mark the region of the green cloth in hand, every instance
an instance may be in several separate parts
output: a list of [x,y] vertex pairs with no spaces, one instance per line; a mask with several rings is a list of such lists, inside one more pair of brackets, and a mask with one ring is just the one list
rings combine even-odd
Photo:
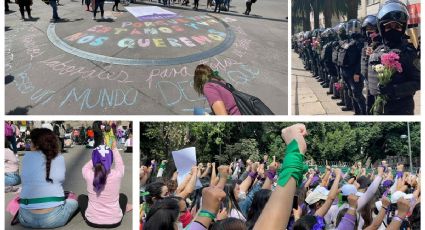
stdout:
[[286,149],[286,154],[282,166],[279,171],[278,185],[282,187],[286,185],[286,184],[292,176],[297,183],[297,187],[302,184],[303,175],[308,171],[308,166],[304,162],[304,155],[300,153],[299,147],[297,142],[294,138],[289,144]]

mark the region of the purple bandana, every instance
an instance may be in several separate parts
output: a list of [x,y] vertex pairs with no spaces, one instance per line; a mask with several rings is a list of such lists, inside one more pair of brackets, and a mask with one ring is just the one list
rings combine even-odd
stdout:
[[93,166],[94,166],[99,163],[103,165],[107,173],[108,172],[109,172],[113,162],[113,153],[111,149],[108,146],[104,145],[100,145],[92,151],[92,158]]

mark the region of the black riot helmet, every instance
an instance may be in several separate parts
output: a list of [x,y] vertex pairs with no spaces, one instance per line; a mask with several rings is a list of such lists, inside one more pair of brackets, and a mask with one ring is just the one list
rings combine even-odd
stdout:
[[350,19],[346,24],[347,31],[349,36],[353,38],[354,37],[360,35],[361,31],[361,22],[359,20],[355,19]]
[[[395,43],[396,42],[400,42],[407,28],[407,23],[409,18],[409,14],[407,8],[405,4],[399,1],[393,0],[385,2],[382,6],[377,15],[378,25],[378,29],[380,34],[385,42]],[[401,31],[396,30],[393,28],[386,32],[384,27],[390,23],[394,23],[401,26]]]
[[340,23],[336,26],[334,28],[340,40],[344,40],[348,39],[347,30],[345,23],[342,22]]
[[[362,36],[364,36],[370,44],[373,41],[371,40],[377,39],[378,36],[379,38],[378,24],[377,17],[374,15],[367,15],[363,21],[361,29]],[[368,32],[368,30],[369,28],[373,30],[375,32]]]
[[367,15],[364,19],[362,23],[361,30],[362,34],[365,36],[366,36],[366,32],[367,28],[373,28],[376,32],[380,32],[378,30],[378,24],[377,17],[374,15]]
[[304,38],[307,39],[311,39],[312,37],[312,33],[310,31],[306,31],[304,34]]
[[328,28],[326,29],[322,32],[321,37],[325,37],[328,41],[332,41],[337,40],[338,36],[336,32],[333,28]]

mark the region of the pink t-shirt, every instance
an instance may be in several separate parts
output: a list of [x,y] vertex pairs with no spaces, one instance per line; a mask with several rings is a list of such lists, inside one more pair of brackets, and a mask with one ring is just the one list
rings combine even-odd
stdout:
[[5,173],[17,172],[19,168],[19,161],[17,157],[14,153],[13,151],[8,148],[5,148],[4,156],[5,164],[5,170],[4,168]]
[[89,200],[87,209],[85,215],[88,221],[92,223],[99,224],[115,224],[121,221],[123,214],[121,209],[119,205],[119,193],[120,189],[121,181],[124,175],[124,171],[125,167],[122,159],[120,154],[117,150],[113,150],[115,167],[111,169],[109,175],[108,173],[106,184],[104,189],[98,196],[94,190],[93,186],[93,182],[94,174],[92,161],[87,162],[82,169],[83,176],[86,181]]
[[211,108],[213,104],[218,101],[223,101],[227,112],[230,115],[241,115],[241,114],[237,106],[234,98],[231,92],[230,92],[225,88],[220,85],[214,83],[208,82],[204,85],[203,90],[203,92],[208,101],[208,102]]

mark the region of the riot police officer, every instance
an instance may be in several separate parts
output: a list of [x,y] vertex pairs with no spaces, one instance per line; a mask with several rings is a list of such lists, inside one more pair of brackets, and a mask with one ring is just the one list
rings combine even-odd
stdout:
[[349,37],[347,33],[346,23],[340,23],[336,28],[337,33],[339,38],[339,44],[337,48],[337,58],[336,63],[340,81],[342,78],[342,84],[340,96],[341,97],[341,101],[336,104],[340,106],[345,106],[341,108],[344,111],[349,111],[353,109],[353,106],[352,99],[349,95],[349,86],[347,82],[345,81],[342,69],[344,65],[344,61],[347,55],[347,59],[348,61],[347,49],[345,49],[349,47]]
[[[383,44],[377,47],[371,55],[369,59],[368,76],[368,84],[371,95],[375,96],[376,101],[373,107],[374,114],[397,115],[413,115],[414,111],[414,102],[413,97],[416,91],[420,89],[420,68],[416,49],[406,40],[404,35],[407,27],[407,23],[409,16],[406,6],[402,3],[398,1],[388,1],[382,6],[377,15],[379,32],[383,40]],[[389,83],[385,85],[379,83],[378,73],[373,68],[373,66],[381,63],[381,55],[391,52],[399,54],[399,60],[403,71],[394,73]]]
[[351,108],[347,106],[351,103],[352,104],[356,115],[366,115],[366,108],[365,99],[362,92],[364,86],[364,82],[360,75],[360,66],[361,52],[363,45],[361,38],[360,30],[361,24],[359,20],[353,19],[346,23],[348,32],[350,39],[346,41],[343,45],[339,55],[338,62],[341,67],[341,74],[347,89],[349,98],[346,101],[346,107],[341,109],[347,111]]
[[325,67],[328,80],[328,84],[329,90],[326,94],[334,94],[334,85],[337,81],[337,70],[335,65],[332,60],[332,55],[335,45],[337,45],[337,35],[334,29],[330,28],[328,28],[323,31],[321,35],[321,39],[322,39],[324,44],[321,57],[322,57],[324,67]]
[[365,44],[362,50],[361,65],[361,76],[365,79],[366,85],[366,113],[371,116],[371,109],[374,102],[374,96],[370,94],[370,91],[368,87],[368,66],[369,56],[381,43],[381,38],[379,34],[377,23],[377,17],[374,15],[368,15],[363,19],[362,25],[361,32],[365,39]]

